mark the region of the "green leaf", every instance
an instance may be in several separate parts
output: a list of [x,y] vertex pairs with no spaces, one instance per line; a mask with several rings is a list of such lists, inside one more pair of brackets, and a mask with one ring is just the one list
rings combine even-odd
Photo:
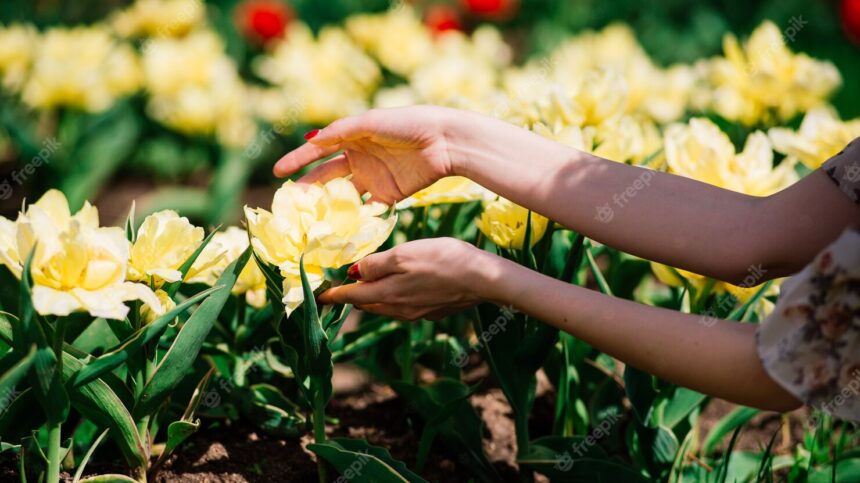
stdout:
[[613,294],[611,289],[602,272],[596,262],[593,252],[593,248],[590,242],[586,242],[585,256],[597,282],[599,288],[604,294],[612,296]]
[[680,445],[678,440],[674,433],[669,429],[663,426],[657,426],[653,440],[652,449],[655,462],[664,464],[673,463]]
[[307,448],[336,468],[345,479],[373,483],[427,482],[423,478],[409,470],[405,464],[393,458],[387,449],[371,445],[365,440],[358,440],[342,438],[333,438],[324,443],[317,443],[309,444]]
[[191,255],[183,263],[179,268],[181,275],[180,279],[175,282],[169,283],[164,285],[163,290],[171,297],[173,297],[179,288],[196,260],[217,233],[218,228],[216,226],[216,229],[212,230],[206,238],[202,241]]
[[[432,431],[427,437],[438,435],[453,453],[466,456],[468,465],[486,481],[498,480],[499,476],[484,454],[482,445],[483,421],[468,401],[468,398],[476,388],[470,388],[457,379],[441,378],[430,385],[420,386],[399,381],[392,381],[391,386],[425,421],[425,431]],[[430,444],[423,435],[422,442],[426,445]]]
[[221,284],[216,284],[215,286],[192,296],[157,319],[139,330],[118,348],[101,356],[88,364],[75,377],[73,382],[74,386],[80,386],[96,379],[118,367],[139,351],[148,343],[158,337],[167,326],[177,317],[201,300],[215,293],[224,288]]
[[118,474],[104,474],[85,478],[80,480],[81,483],[127,483],[131,482],[138,483],[137,480],[124,475]]
[[147,453],[135,423],[123,402],[111,388],[108,384],[100,379],[95,380],[85,385],[74,387],[71,382],[74,375],[83,368],[83,363],[71,355],[63,353],[63,374],[70,396],[72,406],[80,413],[100,427],[110,429],[109,434],[119,447],[127,463],[134,468],[145,468],[147,461]]
[[678,387],[671,398],[667,403],[663,410],[662,424],[669,428],[673,428],[682,421],[706,399],[705,395],[684,387]]
[[624,373],[625,392],[633,407],[636,416],[640,423],[647,426],[651,424],[651,415],[657,394],[653,386],[653,376],[635,368],[627,364]]
[[142,390],[140,398],[132,413],[138,418],[152,414],[190,371],[196,359],[202,345],[231,294],[231,290],[251,255],[250,247],[227,267],[214,286],[219,287],[196,310],[185,323],[167,352]]
[[703,441],[702,448],[702,453],[708,455],[712,453],[725,436],[737,428],[742,426],[760,412],[758,409],[746,407],[737,407],[715,424]]
[[594,442],[585,437],[562,437],[553,436],[537,439],[531,442],[529,451],[517,459],[518,465],[531,469],[547,476],[553,481],[570,482],[645,482],[649,481],[634,469],[621,463],[608,459],[606,453]]
[[302,340],[302,347],[296,348],[301,358],[300,366],[303,370],[304,374],[299,374],[302,378],[306,377],[310,378],[311,400],[316,400],[318,396],[324,403],[329,400],[332,390],[331,379],[333,371],[332,354],[328,347],[328,341],[319,316],[314,294],[306,275],[302,256],[299,266],[304,298],[302,305],[303,311],[303,321],[299,324]]
[[291,438],[298,437],[305,432],[308,426],[308,422],[302,413],[302,409],[288,398],[276,387],[266,384],[252,385],[245,394],[240,395],[243,399],[243,410],[252,421],[268,433]]
[[[37,350],[34,345],[28,354],[22,358],[12,367],[0,376],[0,400],[4,400],[6,395],[13,394],[17,385],[28,373],[35,359]],[[0,407],[0,412],[6,408]]]

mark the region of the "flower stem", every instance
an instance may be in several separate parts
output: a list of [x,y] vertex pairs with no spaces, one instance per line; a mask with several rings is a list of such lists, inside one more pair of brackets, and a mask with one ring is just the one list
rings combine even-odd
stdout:
[[[313,415],[314,437],[316,443],[324,443],[326,440],[325,425],[325,402],[323,396],[322,391],[317,391],[314,399],[313,410]],[[319,480],[320,483],[327,483],[327,473],[324,460],[317,455],[317,461]]]
[[46,483],[55,483],[59,482],[60,463],[61,461],[60,455],[61,443],[61,422],[49,423],[48,430],[48,467],[46,477]]

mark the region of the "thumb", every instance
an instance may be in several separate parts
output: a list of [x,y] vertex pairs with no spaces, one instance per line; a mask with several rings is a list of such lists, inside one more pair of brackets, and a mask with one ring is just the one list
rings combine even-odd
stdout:
[[348,269],[347,276],[353,280],[368,281],[374,281],[399,272],[392,250],[388,251],[372,254],[354,264]]

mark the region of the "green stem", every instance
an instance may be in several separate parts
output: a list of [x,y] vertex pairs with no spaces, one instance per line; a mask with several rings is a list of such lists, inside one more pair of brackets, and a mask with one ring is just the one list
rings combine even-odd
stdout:
[[[529,439],[528,420],[528,415],[515,414],[514,418],[517,447],[517,458],[521,457],[528,453],[530,445]],[[533,475],[531,471],[527,469],[523,470],[521,467],[520,474],[520,479],[524,482],[533,482]]]
[[[326,442],[325,423],[325,410],[326,402],[324,401],[322,391],[317,391],[314,400],[313,415],[314,437],[317,444]],[[317,460],[319,480],[320,483],[327,483],[327,473],[324,460],[318,456]]]
[[48,432],[48,466],[46,478],[46,483],[59,483],[61,438],[61,423],[57,422],[58,423],[49,423]]

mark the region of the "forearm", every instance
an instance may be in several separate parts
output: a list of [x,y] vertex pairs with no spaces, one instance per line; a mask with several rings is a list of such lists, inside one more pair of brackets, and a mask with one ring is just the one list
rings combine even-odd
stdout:
[[758,357],[755,342],[755,326],[727,321],[703,321],[702,317],[643,305],[630,301],[609,297],[593,291],[564,283],[499,258],[482,286],[487,287],[486,298],[500,304],[513,305],[516,309],[577,337],[625,363],[676,384],[741,404],[772,410],[783,411],[797,407],[799,402],[774,382],[765,372]]
[[722,189],[690,179],[606,160],[578,151],[503,122],[471,120],[466,139],[456,156],[467,161],[459,164],[460,173],[499,194],[603,243],[635,255],[723,280],[736,282],[742,280],[750,269],[764,261],[758,259],[757,235],[762,225],[759,206],[764,200]]

